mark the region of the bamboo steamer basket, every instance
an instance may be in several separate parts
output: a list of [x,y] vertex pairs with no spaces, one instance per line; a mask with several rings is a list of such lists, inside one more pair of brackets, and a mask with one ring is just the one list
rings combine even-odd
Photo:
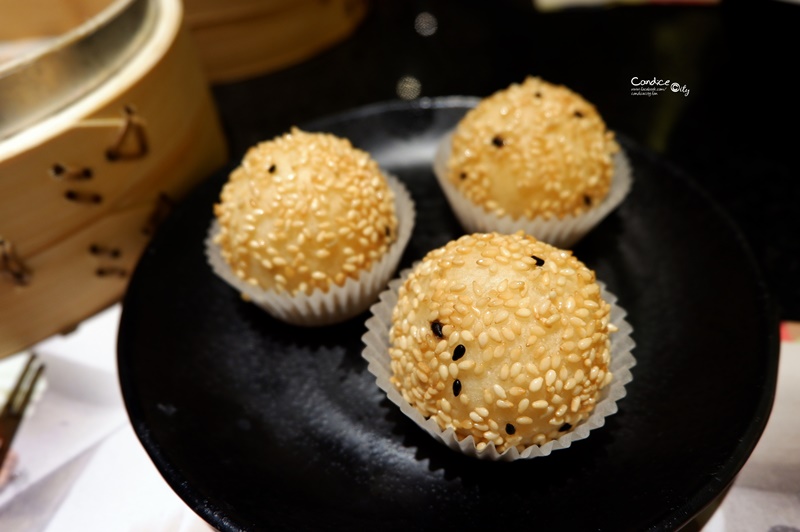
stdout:
[[367,14],[368,0],[184,0],[187,23],[197,44],[207,76],[211,82],[227,82],[240,80],[287,67],[309,58],[350,36]]
[[[50,335],[73,328],[77,323],[120,299],[137,260],[158,223],[185,193],[228,159],[224,138],[195,45],[184,24],[181,0],[120,0],[102,3],[97,0],[55,3],[71,11],[32,17],[21,11],[42,9],[37,3],[0,0],[0,8],[15,27],[6,28],[0,20],[0,39],[33,37],[46,44],[0,64],[0,357],[16,352]],[[64,34],[50,38],[54,30]]]

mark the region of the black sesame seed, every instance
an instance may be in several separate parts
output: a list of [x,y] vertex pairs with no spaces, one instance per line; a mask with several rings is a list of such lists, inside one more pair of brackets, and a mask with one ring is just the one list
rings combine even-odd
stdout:
[[545,263],[544,259],[541,259],[540,257],[533,255],[530,257],[536,261],[536,265],[540,267],[544,265]]
[[574,116],[577,118],[582,118],[584,116],[582,112],[577,110],[575,111],[574,112]]
[[560,427],[559,432],[564,432],[569,431],[572,427],[572,425],[568,423],[565,423]]
[[435,336],[439,338],[444,338],[444,337],[442,329],[442,325],[438,320],[431,323],[431,329]]
[[461,172],[459,175],[459,176],[461,180],[465,180],[467,177],[467,176],[466,172]]
[[456,397],[460,394],[462,386],[460,380],[456,379],[453,383],[453,393]]
[[269,173],[275,173],[276,171],[276,166],[277,165],[273,164],[268,168]]
[[513,424],[507,423],[505,429],[507,434],[511,435],[515,434],[516,430]]
[[456,361],[463,357],[466,353],[466,349],[464,345],[460,344],[456,346],[456,347],[453,354],[452,361]]
[[389,226],[385,226],[385,234],[388,238],[391,234],[391,230]]
[[583,197],[584,203],[586,206],[590,206],[592,203],[592,198],[588,195],[584,195]]
[[506,144],[504,140],[501,136],[497,135],[492,139],[492,144],[497,147],[502,147]]
[[541,98],[542,96],[541,92],[537,91],[535,94],[536,99],[537,98]]

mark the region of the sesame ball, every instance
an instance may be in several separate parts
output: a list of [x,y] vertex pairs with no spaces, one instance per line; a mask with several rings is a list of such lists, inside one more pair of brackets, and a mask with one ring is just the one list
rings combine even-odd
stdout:
[[552,84],[535,77],[528,77],[522,84],[514,84],[485,98],[459,122],[452,137],[452,149],[448,163],[447,178],[467,199],[499,217],[510,215],[513,219],[541,217],[547,219],[581,214],[602,202],[609,192],[613,171],[612,156],[620,149],[595,107],[569,88]]
[[431,252],[416,265],[399,290],[390,331],[391,380],[403,397],[426,417],[434,419],[442,430],[453,429],[460,440],[472,435],[479,451],[493,442],[498,452],[514,447],[521,451],[532,444],[540,445],[557,438],[589,417],[601,391],[611,380],[609,332],[617,329],[609,323],[610,305],[602,299],[594,273],[568,251],[561,250],[520,232],[510,236],[492,233],[466,235]]
[[376,162],[364,151],[353,147],[349,140],[323,133],[310,133],[293,128],[289,133],[251,148],[222,189],[220,200],[213,208],[221,229],[215,239],[225,260],[239,278],[262,289],[293,294],[311,294],[316,288],[325,292],[333,285],[342,286],[349,277],[354,279],[382,258],[397,237],[397,222],[393,193]]

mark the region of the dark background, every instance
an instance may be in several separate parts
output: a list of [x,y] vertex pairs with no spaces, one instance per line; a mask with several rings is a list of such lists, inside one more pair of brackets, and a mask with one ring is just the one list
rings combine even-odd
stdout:
[[[301,64],[245,81],[214,85],[213,92],[228,139],[233,160],[238,160],[249,146],[316,118],[361,105],[398,98],[398,80],[409,75],[420,81],[420,97],[459,94],[485,96],[531,74],[572,88],[597,106],[610,128],[663,156],[666,160],[685,171],[733,217],[758,259],[783,319],[800,320],[800,225],[796,208],[800,205],[800,163],[798,159],[800,112],[794,78],[800,59],[800,6],[780,2],[724,3],[715,6],[687,5],[620,6],[540,12],[525,0],[394,1],[374,0],[366,19],[349,39]],[[667,91],[651,98],[631,95],[631,77],[670,79],[688,87],[689,96]],[[425,38],[414,30],[414,20],[421,11],[430,13],[437,19],[437,32]]]

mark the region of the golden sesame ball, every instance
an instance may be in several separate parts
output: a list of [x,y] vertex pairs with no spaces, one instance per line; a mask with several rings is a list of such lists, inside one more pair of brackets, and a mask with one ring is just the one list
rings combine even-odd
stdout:
[[612,156],[620,149],[594,106],[566,87],[552,84],[535,77],[528,77],[522,84],[514,84],[484,99],[460,121],[452,137],[452,150],[448,163],[447,178],[468,200],[501,217],[509,214],[513,219],[542,217],[546,219],[580,214],[603,201],[609,190],[613,172]]
[[609,332],[617,329],[609,323],[610,305],[601,298],[594,272],[571,254],[519,232],[511,236],[494,233],[466,235],[427,254],[400,287],[390,332],[391,380],[405,399],[427,417],[432,417],[443,430],[453,428],[460,439],[472,435],[479,451],[492,441],[499,452],[515,446],[519,451],[533,444],[540,445],[557,438],[587,418],[595,406],[601,388],[611,382]]
[[310,133],[293,128],[289,133],[251,148],[223,188],[215,212],[220,228],[216,241],[223,257],[237,276],[249,283],[262,289],[307,294],[318,288],[326,292],[332,284],[342,286],[348,278],[358,278],[361,271],[367,270],[384,255],[398,235],[393,193],[377,164],[368,153],[353,147],[349,140],[323,133]]

